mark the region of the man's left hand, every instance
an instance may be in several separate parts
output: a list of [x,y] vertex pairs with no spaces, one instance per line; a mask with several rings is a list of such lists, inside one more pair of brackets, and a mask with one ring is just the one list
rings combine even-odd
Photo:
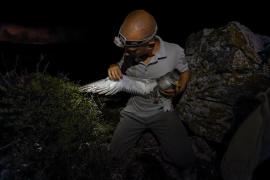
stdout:
[[186,71],[182,73],[181,74],[179,80],[175,82],[176,86],[174,89],[167,89],[160,92],[167,96],[172,97],[173,97],[181,93],[186,89],[188,81],[189,81],[190,74],[189,70],[187,71]]
[[160,91],[162,94],[168,97],[174,97],[176,94],[176,89],[168,89]]

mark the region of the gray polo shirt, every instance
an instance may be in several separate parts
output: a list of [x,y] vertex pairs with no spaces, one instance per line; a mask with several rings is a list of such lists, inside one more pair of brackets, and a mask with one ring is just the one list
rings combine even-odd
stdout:
[[[148,79],[156,79],[177,68],[181,72],[188,71],[188,65],[185,59],[185,56],[183,48],[176,44],[163,41],[160,37],[156,37],[160,40],[160,49],[158,53],[151,59],[150,63],[146,65],[141,62],[139,64],[129,67],[126,72],[127,75],[130,76]],[[126,106],[123,110],[129,112],[134,113],[139,116],[148,117],[163,111],[163,107],[161,103],[157,103],[152,99],[141,96],[133,95],[129,100]],[[124,63],[122,58],[118,64],[121,66]]]

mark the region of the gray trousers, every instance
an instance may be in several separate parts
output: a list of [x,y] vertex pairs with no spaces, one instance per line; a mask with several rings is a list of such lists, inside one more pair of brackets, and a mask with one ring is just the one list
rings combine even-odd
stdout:
[[175,112],[165,112],[159,113],[153,116],[149,117],[142,118],[137,116],[132,113],[122,111],[120,114],[120,120],[114,133],[110,147],[113,158],[125,160],[127,158],[129,150],[134,147],[144,131],[148,129],[152,131],[157,139],[157,140],[160,145],[162,154],[164,159],[179,168],[185,168],[191,165],[195,159],[194,156],[191,144],[191,142],[183,125]]

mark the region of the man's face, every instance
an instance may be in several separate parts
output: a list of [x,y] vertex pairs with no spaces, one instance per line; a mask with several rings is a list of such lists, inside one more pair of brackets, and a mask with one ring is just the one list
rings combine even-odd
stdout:
[[126,55],[133,57],[137,60],[134,61],[143,61],[147,59],[149,57],[153,56],[153,49],[155,45],[155,42],[153,41],[149,42],[148,43],[141,46],[135,47],[125,47],[125,51]]

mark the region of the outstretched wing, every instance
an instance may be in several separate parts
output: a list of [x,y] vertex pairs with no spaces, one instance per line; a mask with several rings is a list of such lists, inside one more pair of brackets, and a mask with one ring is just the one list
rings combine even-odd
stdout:
[[157,84],[156,80],[150,79],[142,79],[123,75],[122,79],[118,80],[119,81],[110,80],[108,77],[92,83],[85,85],[80,88],[81,91],[95,93],[109,95],[117,94],[116,93],[121,91],[129,93],[144,95],[146,95],[153,91]]

